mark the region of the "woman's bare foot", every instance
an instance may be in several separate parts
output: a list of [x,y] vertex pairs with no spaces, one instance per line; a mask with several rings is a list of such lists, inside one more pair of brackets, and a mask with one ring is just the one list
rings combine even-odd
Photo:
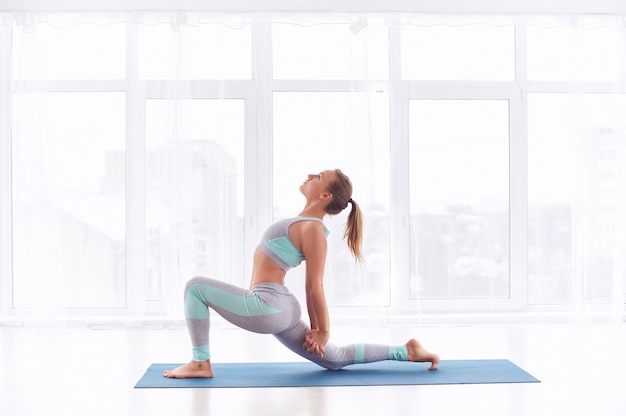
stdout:
[[211,365],[210,360],[200,362],[196,361],[192,361],[175,369],[171,370],[165,370],[162,376],[169,378],[213,378],[213,370]]
[[416,339],[410,339],[406,344],[408,353],[408,357],[409,361],[418,362],[430,362],[431,366],[427,369],[431,371],[436,369],[440,361],[439,355],[428,352]]

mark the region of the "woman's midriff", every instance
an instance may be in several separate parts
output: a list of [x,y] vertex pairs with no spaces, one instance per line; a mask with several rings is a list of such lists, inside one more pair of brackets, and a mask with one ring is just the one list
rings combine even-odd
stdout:
[[284,280],[286,272],[277,265],[258,248],[256,248],[253,258],[253,267],[250,288],[260,283],[274,283],[284,285]]

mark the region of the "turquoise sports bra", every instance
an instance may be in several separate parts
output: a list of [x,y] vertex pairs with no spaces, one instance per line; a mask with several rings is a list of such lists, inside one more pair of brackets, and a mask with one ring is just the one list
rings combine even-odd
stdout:
[[[288,230],[290,225],[296,222],[310,220],[324,222],[320,219],[315,217],[295,217],[281,220],[271,225],[264,233],[258,247],[274,262],[285,271],[297,266],[304,260],[304,256],[302,252],[297,249],[289,237]],[[327,237],[329,232],[324,224],[324,232]]]

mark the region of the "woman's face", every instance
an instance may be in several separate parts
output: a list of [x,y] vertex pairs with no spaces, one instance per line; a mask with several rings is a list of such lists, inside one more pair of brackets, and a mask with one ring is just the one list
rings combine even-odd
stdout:
[[300,187],[300,190],[305,196],[310,197],[310,196],[317,197],[323,193],[328,191],[330,183],[336,180],[336,175],[335,171],[331,170],[326,170],[316,174],[309,174],[307,178]]

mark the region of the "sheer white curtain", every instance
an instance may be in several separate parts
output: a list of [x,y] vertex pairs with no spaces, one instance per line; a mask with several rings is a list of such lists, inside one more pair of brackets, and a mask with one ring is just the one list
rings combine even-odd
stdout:
[[184,15],[86,14],[54,14],[18,14],[10,28],[10,94],[12,128],[5,149],[10,152],[11,165],[2,167],[11,178],[9,198],[12,215],[10,249],[10,285],[9,304],[2,308],[22,316],[48,315],[91,317],[118,315],[173,317],[182,314],[182,285],[195,274],[213,276],[244,285],[244,160],[245,100],[252,96],[250,85],[240,86],[241,80],[252,80],[251,25],[241,19],[191,18]]
[[529,289],[528,300],[530,304],[570,304],[575,311],[592,310],[603,304],[612,304],[612,310],[619,316],[623,315],[624,305],[625,260],[624,229],[626,214],[625,160],[626,156],[626,123],[624,116],[626,109],[626,30],[623,17],[609,18],[596,16],[579,18],[566,23],[555,19],[547,19],[540,25],[527,27],[528,131],[529,173]]
[[626,37],[623,16],[428,15],[395,13],[242,13],[163,12],[7,13],[0,14],[2,128],[0,134],[1,311],[5,317],[47,316],[181,318],[181,287],[190,276],[203,273],[246,286],[252,251],[262,229],[273,220],[297,214],[301,208],[297,188],[308,173],[337,166],[350,175],[366,217],[365,266],[354,265],[340,239],[345,217],[332,218],[327,283],[331,305],[353,312],[414,314],[418,312],[612,312],[617,319],[623,315],[625,290],[626,167]]

